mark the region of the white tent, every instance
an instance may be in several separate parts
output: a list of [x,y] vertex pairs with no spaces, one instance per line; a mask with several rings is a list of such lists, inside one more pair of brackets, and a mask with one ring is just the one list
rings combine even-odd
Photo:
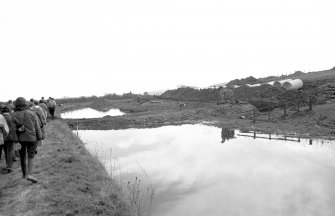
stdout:
[[258,87],[262,85],[260,84],[246,84],[247,86],[252,87]]
[[276,81],[273,81],[266,83],[273,86],[275,82]]
[[295,90],[299,89],[303,87],[303,81],[299,79],[293,79],[295,80],[291,80],[286,82],[282,84],[282,87],[287,90]]
[[276,81],[274,82],[273,86],[276,87],[282,87],[282,85],[286,82],[291,81],[291,79],[284,79],[286,80]]

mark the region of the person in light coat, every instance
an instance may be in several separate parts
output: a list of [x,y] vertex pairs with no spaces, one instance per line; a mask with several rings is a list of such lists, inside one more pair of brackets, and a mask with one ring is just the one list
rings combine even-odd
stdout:
[[14,126],[12,122],[13,122],[13,117],[11,113],[12,108],[8,105],[4,107],[1,110],[3,116],[6,120],[7,124],[9,128],[9,132],[5,139],[4,140],[4,147],[6,159],[6,166],[5,170],[9,173],[13,171],[12,169],[14,157],[14,147],[18,140]]
[[3,148],[4,150],[4,140],[7,135],[9,131],[9,129],[5,118],[0,114],[0,158],[1,160],[2,150]]

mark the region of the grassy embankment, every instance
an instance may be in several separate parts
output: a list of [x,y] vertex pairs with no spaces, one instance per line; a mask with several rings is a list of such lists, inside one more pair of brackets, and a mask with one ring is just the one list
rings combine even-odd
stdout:
[[[79,138],[75,136],[65,123],[61,120],[55,120],[49,122],[46,128],[46,139],[43,144],[37,148],[38,153],[35,158],[34,170],[33,174],[40,182],[33,184],[22,178],[19,161],[14,163],[14,172],[8,174],[4,172],[0,173],[0,215],[34,215],[32,216],[45,215],[128,215],[128,209],[119,192],[119,187],[108,175],[102,164],[87,151]],[[1,167],[5,166],[5,162],[2,158],[1,163]]]

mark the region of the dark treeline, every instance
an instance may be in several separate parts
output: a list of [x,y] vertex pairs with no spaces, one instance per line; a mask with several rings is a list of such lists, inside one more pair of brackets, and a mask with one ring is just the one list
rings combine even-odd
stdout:
[[105,99],[114,100],[131,99],[135,99],[142,96],[141,94],[134,94],[130,92],[131,93],[125,93],[121,95],[118,95],[114,93],[112,94],[107,94],[103,96],[98,97],[93,95],[94,96],[71,97],[73,98],[63,98],[57,99],[57,102],[60,104],[73,103],[82,103],[87,102],[94,101],[98,99]]

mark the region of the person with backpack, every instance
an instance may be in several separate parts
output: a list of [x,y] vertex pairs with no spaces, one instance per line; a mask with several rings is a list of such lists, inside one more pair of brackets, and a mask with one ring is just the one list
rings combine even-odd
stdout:
[[36,101],[35,99],[33,108],[39,116],[38,117],[42,119],[40,120],[44,123],[42,124],[46,124],[47,115],[46,114],[41,106],[37,100]]
[[51,97],[50,96],[47,102],[47,104],[52,120],[54,119],[54,115],[56,107],[56,101]]
[[[36,149],[37,149],[38,141],[42,141],[42,136],[41,127],[37,116],[35,112],[29,109],[27,102],[24,97],[20,97],[16,99],[14,112],[12,113],[13,117],[13,124],[17,134],[18,140],[21,146],[20,155],[21,168],[24,179],[25,178],[33,183],[37,183],[39,181],[32,176],[33,168],[33,164],[34,158],[37,152]],[[28,156],[28,165],[27,163],[27,155]],[[27,170],[27,165],[29,166]]]
[[38,106],[39,104],[39,106],[43,111],[45,117],[45,121],[46,121],[49,115],[49,110],[47,106],[45,101],[41,100],[40,99]]
[[11,114],[11,110],[12,108],[8,106],[4,106],[1,110],[2,114],[6,120],[7,124],[9,128],[9,132],[7,136],[4,140],[4,146],[6,162],[6,166],[5,170],[9,171],[7,172],[9,173],[13,171],[12,168],[13,163],[14,159],[14,147],[16,142],[18,142],[18,140],[14,126],[13,121],[13,117]]
[[[33,103],[30,107],[30,109],[34,111],[36,114],[38,118],[40,124],[42,135],[42,140],[46,139],[45,138],[45,132],[44,127],[46,124],[46,118],[42,109],[38,104],[38,101],[34,100],[36,101],[33,101]],[[39,142],[40,145],[43,142]]]

